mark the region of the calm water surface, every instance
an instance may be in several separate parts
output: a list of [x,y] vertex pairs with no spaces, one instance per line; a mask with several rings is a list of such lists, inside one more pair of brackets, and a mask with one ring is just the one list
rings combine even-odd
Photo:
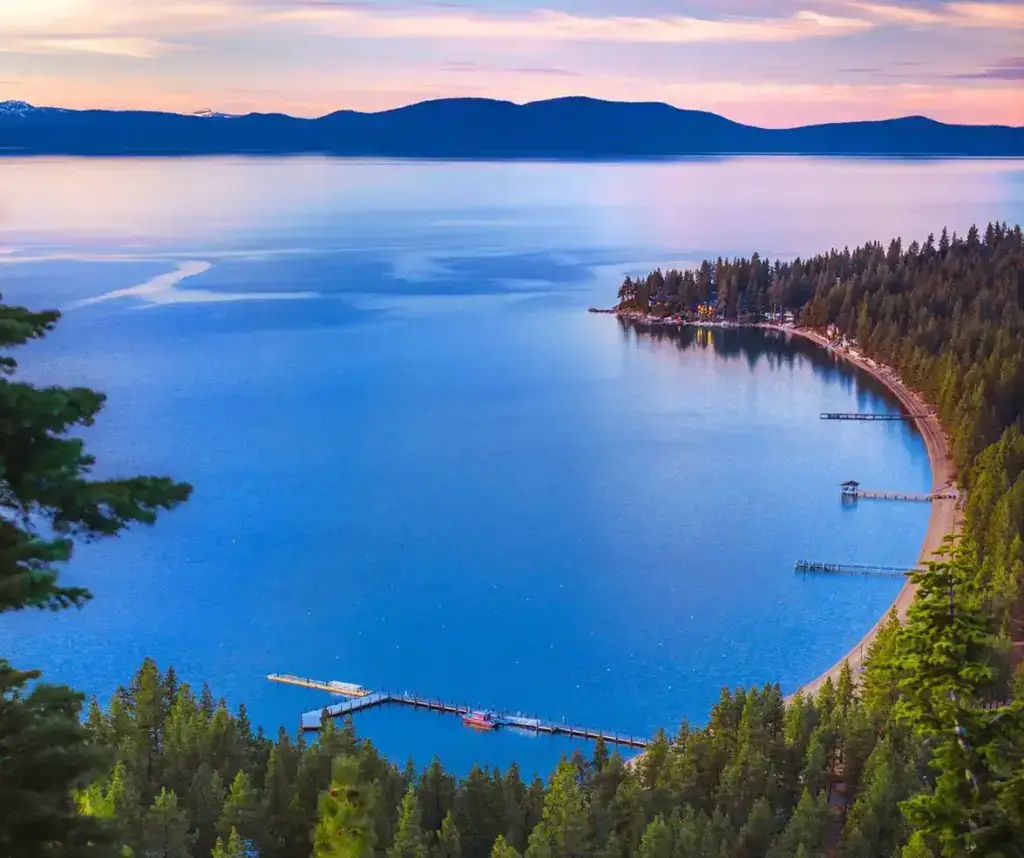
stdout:
[[[753,159],[634,165],[389,163],[312,159],[0,160],[0,286],[8,300],[67,311],[56,334],[21,353],[26,374],[39,381],[89,384],[109,393],[109,407],[88,438],[105,474],[170,473],[195,484],[194,500],[153,528],[80,550],[67,578],[91,586],[97,598],[82,612],[2,618],[0,654],[106,698],[148,654],[238,704],[271,731],[324,704],[323,694],[271,685],[264,676],[279,671],[445,697],[639,734],[703,717],[723,686],[776,680],[789,692],[843,655],[893,599],[899,581],[793,575],[796,558],[899,564],[915,561],[928,515],[923,505],[874,503],[842,508],[836,484],[851,477],[875,488],[925,490],[931,481],[923,445],[908,426],[822,423],[821,410],[890,409],[883,392],[806,346],[758,333],[720,331],[677,338],[636,335],[585,308],[610,305],[623,274],[735,254],[789,257],[901,234],[908,239],[1024,214],[1024,166],[1018,162],[907,162]],[[452,718],[380,709],[357,717],[357,728],[397,760],[434,756],[462,772],[475,762],[544,771],[575,744],[563,740],[471,733]]]

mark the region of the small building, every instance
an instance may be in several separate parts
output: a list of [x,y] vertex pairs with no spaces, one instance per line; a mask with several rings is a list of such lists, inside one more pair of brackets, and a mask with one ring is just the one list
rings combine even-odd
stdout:
[[697,318],[702,321],[713,320],[717,314],[717,308],[712,303],[703,303],[698,305],[697,312]]
[[841,483],[842,494],[847,495],[856,495],[860,485],[858,481],[853,480],[849,480]]

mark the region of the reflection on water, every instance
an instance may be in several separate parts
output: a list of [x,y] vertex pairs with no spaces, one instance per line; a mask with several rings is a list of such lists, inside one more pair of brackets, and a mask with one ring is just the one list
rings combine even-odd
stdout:
[[656,344],[671,343],[681,350],[709,349],[721,360],[743,360],[753,372],[762,360],[771,369],[791,367],[798,362],[806,362],[817,377],[828,384],[837,384],[856,395],[860,410],[867,410],[872,397],[888,399],[895,405],[898,401],[888,388],[872,376],[856,369],[851,363],[840,356],[819,346],[806,338],[775,329],[754,329],[739,327],[709,327],[648,324],[621,317],[617,319],[626,344],[647,341]]

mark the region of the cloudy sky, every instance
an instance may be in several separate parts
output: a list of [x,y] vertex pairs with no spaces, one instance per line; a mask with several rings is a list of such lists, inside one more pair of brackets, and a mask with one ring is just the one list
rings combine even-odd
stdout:
[[68,107],[151,108],[188,112],[205,108],[230,112],[277,111],[313,117],[341,107],[375,111],[425,99],[452,96],[487,96],[520,102],[571,94],[623,100],[664,101],[682,107],[712,110],[738,120],[769,126],[922,113],[946,121],[1024,125],[1024,0],[965,2],[930,0],[567,0],[79,0],[0,0],[0,97]]

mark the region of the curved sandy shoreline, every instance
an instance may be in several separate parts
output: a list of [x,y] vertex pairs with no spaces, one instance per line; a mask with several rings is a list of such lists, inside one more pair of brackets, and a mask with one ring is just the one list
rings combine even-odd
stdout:
[[[809,340],[838,355],[874,377],[894,395],[908,412],[928,415],[915,421],[926,446],[932,473],[932,491],[952,486],[955,476],[955,469],[950,456],[948,440],[936,413],[918,393],[907,388],[892,370],[863,357],[851,355],[846,349],[835,347],[819,334],[806,329],[788,328],[774,328]],[[890,607],[849,653],[821,675],[801,687],[793,694],[815,695],[828,678],[836,681],[844,663],[848,661],[856,677],[871,644],[887,620],[890,611],[894,609],[902,622],[914,598],[916,586],[908,579]],[[918,562],[922,564],[931,559],[940,548],[946,535],[952,532],[959,522],[960,516],[956,499],[932,500],[930,514]]]
[[[867,358],[850,354],[848,350],[835,346],[814,330],[767,324],[756,326],[808,339],[828,351],[837,354],[876,379],[892,393],[909,413],[928,415],[915,421],[925,444],[932,473],[932,491],[950,487],[955,480],[955,468],[951,459],[948,440],[935,410],[927,404],[921,395],[905,386],[894,371]],[[916,585],[908,579],[891,605],[856,645],[830,668],[786,697],[787,703],[798,694],[813,697],[827,680],[837,681],[844,664],[848,662],[854,674],[858,676],[870,646],[886,622],[891,611],[895,609],[902,622],[915,597]],[[961,515],[955,500],[932,500],[928,524],[918,560],[919,565],[929,560],[941,547],[944,539],[959,524]],[[642,753],[628,760],[627,765],[634,765],[644,757]]]

